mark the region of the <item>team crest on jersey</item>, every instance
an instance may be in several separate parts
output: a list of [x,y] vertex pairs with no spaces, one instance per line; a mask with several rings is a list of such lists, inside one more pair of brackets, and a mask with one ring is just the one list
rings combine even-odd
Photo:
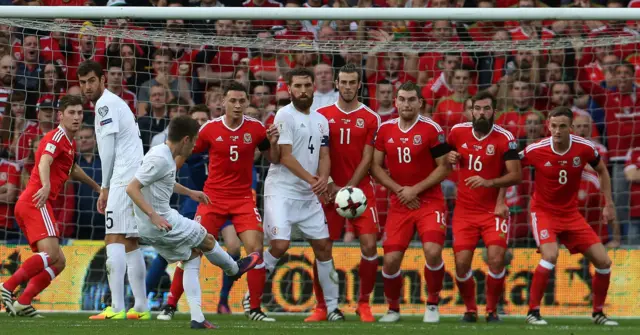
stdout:
[[356,127],[360,128],[364,128],[365,124],[364,119],[360,118],[359,117],[356,121]]
[[493,145],[491,144],[489,144],[486,149],[486,154],[489,155],[494,155],[495,153],[495,149]]
[[439,143],[445,143],[445,136],[444,134],[440,134],[439,136],[438,134],[438,139]]
[[5,181],[7,180],[7,173],[3,172],[4,173],[0,173],[0,180]]
[[540,232],[540,238],[543,240],[549,238],[549,235],[547,230],[545,229]]
[[244,138],[244,143],[247,144],[253,143],[252,142],[252,138],[250,133],[244,133],[243,140]]
[[413,144],[416,145],[421,145],[422,143],[421,135],[415,135],[413,139]]
[[580,157],[574,157],[573,160],[573,166],[575,167],[579,167],[581,165],[581,161]]
[[319,130],[321,134],[325,134],[325,132],[322,124],[320,123],[318,123]]
[[110,109],[106,106],[104,106],[99,108],[98,109],[98,114],[102,117],[103,117],[108,114],[109,110]]

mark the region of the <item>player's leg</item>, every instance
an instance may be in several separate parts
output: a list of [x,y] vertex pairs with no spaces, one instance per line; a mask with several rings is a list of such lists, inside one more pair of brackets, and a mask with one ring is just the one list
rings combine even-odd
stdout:
[[474,252],[480,237],[480,233],[475,218],[464,214],[461,209],[454,211],[453,220],[453,248],[454,252],[456,285],[465,304],[466,310],[461,321],[466,322],[477,322],[476,285],[475,279],[471,268]]
[[[221,236],[222,236],[227,253],[229,253],[235,262],[240,259],[240,253],[241,243],[231,221],[230,220],[225,223],[220,231]],[[225,275],[224,274],[222,282],[222,287],[220,291],[218,308],[217,309],[218,314],[232,314],[228,304],[228,297],[234,282],[229,276]]]
[[[146,271],[146,264],[143,253],[139,246],[137,237],[130,237],[127,235],[124,242],[125,246],[125,257],[127,269],[127,276],[134,298],[134,306],[127,313],[127,318],[130,319],[149,320],[151,317],[147,302],[146,279],[145,281]],[[135,225],[132,219],[129,225]],[[128,228],[129,232],[134,231],[132,228]],[[134,235],[137,236],[137,228],[135,231]]]
[[200,281],[199,275],[200,271],[201,259],[199,252],[193,252],[191,258],[191,259],[182,262],[184,270],[183,285],[190,311],[191,317],[191,328],[198,329],[212,329],[217,327],[206,320],[202,311],[202,303]]
[[281,257],[285,254],[288,249],[290,244],[291,230],[292,223],[298,213],[295,210],[307,210],[299,208],[292,208],[295,204],[294,200],[278,196],[264,196],[264,216],[265,232],[269,241],[269,248],[264,251],[263,257],[267,274],[267,278],[274,272],[275,268]]
[[483,229],[482,232],[482,237],[487,249],[487,257],[486,262],[489,269],[485,287],[487,304],[486,303],[487,322],[499,322],[500,320],[497,311],[497,305],[504,292],[506,271],[505,264],[509,227],[509,218],[506,219],[492,215],[481,220]]
[[419,217],[417,221],[417,230],[423,244],[423,250],[426,261],[424,272],[425,279],[427,286],[427,304],[424,316],[423,321],[429,323],[438,323],[440,318],[438,305],[440,300],[440,291],[442,291],[445,272],[445,265],[442,256],[443,247],[446,236],[446,222],[444,208],[444,204],[441,206],[427,206],[415,211]]
[[542,212],[532,209],[531,214],[531,226],[534,237],[541,255],[541,259],[534,272],[530,288],[529,305],[529,311],[525,322],[536,325],[545,325],[548,323],[541,317],[540,310],[541,301],[548,283],[549,278],[555,267],[558,256],[558,244],[556,240],[556,231],[552,229],[554,223],[556,226],[560,222],[552,222],[550,216]]
[[359,217],[352,221],[353,228],[359,238],[361,252],[361,256],[358,271],[359,271],[360,289],[356,312],[363,322],[375,322],[369,303],[371,294],[373,290],[377,276],[378,267],[379,265],[377,251],[377,236],[380,230],[378,216],[375,207],[376,202],[372,188],[367,192],[368,206],[364,213]]
[[147,271],[145,283],[146,289],[148,295],[153,292],[157,293],[157,289],[159,284],[162,277],[165,272],[168,265],[167,261],[161,256],[157,255],[152,261],[150,266]]

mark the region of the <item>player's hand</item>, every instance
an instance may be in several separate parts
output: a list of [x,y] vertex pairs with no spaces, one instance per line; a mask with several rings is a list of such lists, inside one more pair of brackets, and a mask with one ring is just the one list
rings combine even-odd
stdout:
[[211,201],[209,197],[204,193],[200,191],[192,191],[189,195],[191,199],[199,203],[202,203],[207,205],[211,204]]
[[417,198],[412,201],[406,204],[407,208],[411,209],[412,210],[416,210],[420,209],[421,205],[421,203],[419,199]]
[[501,217],[505,219],[509,217],[509,208],[505,203],[501,202],[499,203],[497,203],[495,208],[494,213],[495,215]]
[[447,160],[450,164],[455,165],[457,164],[461,157],[461,156],[462,155],[455,151],[450,151],[447,156]]
[[413,187],[409,186],[404,186],[406,187],[402,187],[398,190],[396,194],[401,202],[402,204],[407,205],[417,199],[417,193],[415,189]]
[[328,200],[331,202],[335,201],[335,197],[337,193],[343,187],[338,186],[334,183],[330,183],[329,185],[328,183]]
[[43,186],[33,195],[32,200],[34,204],[37,208],[43,208],[46,204],[46,202],[49,196],[50,190],[50,186],[48,185],[44,185],[46,186]]
[[160,230],[166,232],[170,231],[172,228],[171,224],[169,224],[167,220],[161,216],[154,212],[149,216],[149,217],[152,223],[153,224]]
[[107,188],[102,188],[97,202],[97,208],[98,212],[104,215],[106,210],[107,201],[108,199],[109,189]]
[[480,187],[491,187],[491,181],[483,178],[479,176],[473,176],[466,179],[465,180],[465,184],[472,189],[474,189]]
[[273,124],[267,130],[267,138],[269,141],[271,145],[275,145],[278,143],[279,137],[279,131],[277,125]]
[[313,192],[318,195],[322,195],[324,193],[328,191],[328,182],[327,178],[321,177],[315,177],[315,182],[311,185],[312,187]]
[[615,208],[613,204],[608,204],[603,208],[602,213],[603,218],[606,224],[608,224],[614,221],[616,217]]

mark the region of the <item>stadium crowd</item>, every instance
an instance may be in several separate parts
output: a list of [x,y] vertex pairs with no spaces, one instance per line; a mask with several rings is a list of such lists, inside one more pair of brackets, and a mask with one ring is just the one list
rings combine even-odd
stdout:
[[[584,171],[579,198],[583,214],[609,247],[640,244],[640,108],[636,86],[640,81],[640,44],[609,45],[600,47],[582,47],[581,39],[607,37],[638,37],[640,30],[638,22],[600,21],[508,21],[504,22],[398,21],[244,20],[226,20],[143,22],[122,19],[106,21],[85,21],[77,34],[39,31],[0,24],[0,225],[0,241],[21,242],[21,235],[13,216],[13,206],[30,175],[39,138],[56,126],[57,101],[66,94],[81,95],[75,70],[85,59],[99,62],[107,71],[107,89],[123,98],[136,114],[145,150],[165,141],[170,118],[189,114],[203,123],[222,114],[222,91],[233,79],[250,87],[251,106],[246,113],[269,125],[278,109],[291,101],[283,77],[290,68],[312,68],[316,76],[314,108],[334,103],[339,98],[334,83],[336,69],[351,62],[361,68],[363,81],[359,97],[385,121],[396,116],[393,94],[402,82],[413,81],[421,85],[425,103],[423,111],[446,130],[470,118],[468,98],[480,90],[487,90],[499,99],[499,112],[494,121],[518,136],[522,148],[546,136],[545,117],[556,106],[569,106],[576,116],[574,133],[593,141],[610,168],[619,220],[609,227],[602,222],[600,210],[602,202],[596,173]],[[130,40],[102,35],[95,29],[162,30],[173,33],[317,41],[346,40],[450,42],[548,40],[567,36],[576,37],[573,48],[546,50],[528,50],[445,53],[434,51],[416,52],[362,53],[345,50],[325,53],[207,46]],[[640,7],[638,0],[549,0],[357,0],[286,0],[129,0],[0,0],[0,5],[81,6],[190,6],[213,7],[233,6],[256,7],[530,7],[539,6],[616,7]],[[62,235],[67,238],[103,240],[105,218],[95,210],[98,195],[88,186],[70,182],[54,207]],[[512,214],[510,237],[514,246],[534,246],[527,223],[532,171],[525,170],[524,182],[507,190],[507,201]],[[86,101],[83,128],[77,135],[77,164],[98,183],[102,180],[95,139],[93,105]],[[255,158],[258,204],[268,163],[258,154]],[[442,185],[451,212],[455,205],[455,173]],[[380,220],[384,224],[388,192],[380,186],[376,192]],[[182,183],[189,180],[189,165],[185,165],[179,173]],[[173,206],[185,212],[184,200],[176,197]],[[344,241],[354,240],[353,232],[346,230]]]

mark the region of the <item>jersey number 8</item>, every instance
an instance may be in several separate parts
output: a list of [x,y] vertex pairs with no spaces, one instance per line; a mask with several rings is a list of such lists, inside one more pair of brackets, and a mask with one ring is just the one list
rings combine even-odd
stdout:
[[561,185],[565,185],[566,184],[568,180],[567,175],[567,171],[565,170],[560,170],[559,173],[559,177],[558,181]]

